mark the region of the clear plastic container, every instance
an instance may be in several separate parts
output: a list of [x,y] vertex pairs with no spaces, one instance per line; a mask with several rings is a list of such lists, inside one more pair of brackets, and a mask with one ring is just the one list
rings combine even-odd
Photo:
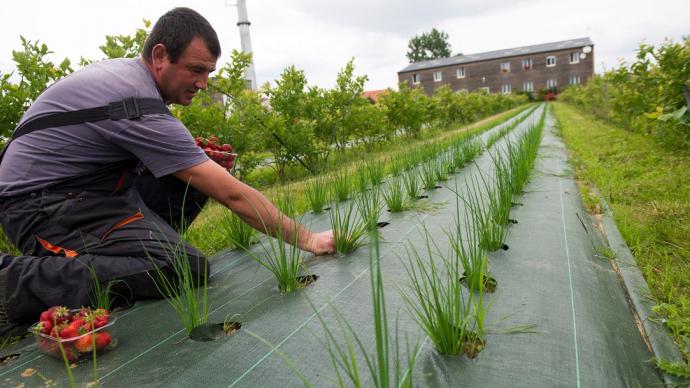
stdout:
[[234,162],[237,157],[237,153],[222,151],[214,150],[207,154],[210,158],[224,168],[231,170],[234,168]]
[[[96,342],[96,350],[98,355],[111,350],[117,346],[116,325],[117,318],[110,316],[109,321],[106,325],[88,332],[79,336],[65,339],[61,338],[55,338],[34,329],[41,322],[38,322],[29,329],[33,334],[37,342],[40,351],[45,354],[63,360],[63,350],[68,361],[73,362],[83,358],[91,357],[95,338]],[[60,348],[61,344],[62,350]]]

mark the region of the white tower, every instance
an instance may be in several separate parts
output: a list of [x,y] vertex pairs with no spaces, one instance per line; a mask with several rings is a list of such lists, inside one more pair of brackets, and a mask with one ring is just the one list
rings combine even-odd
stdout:
[[[240,28],[241,46],[243,53],[252,53],[249,29],[250,24],[248,18],[245,0],[237,0],[238,18],[237,26]],[[253,61],[253,60],[245,70],[245,79],[249,81],[252,90],[257,90],[257,84]]]

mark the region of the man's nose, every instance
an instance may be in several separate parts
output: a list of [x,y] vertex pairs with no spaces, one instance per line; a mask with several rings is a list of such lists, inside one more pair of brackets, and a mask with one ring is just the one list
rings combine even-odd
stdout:
[[208,79],[208,78],[209,77],[205,76],[196,81],[194,85],[197,89],[199,89],[203,90],[207,89]]

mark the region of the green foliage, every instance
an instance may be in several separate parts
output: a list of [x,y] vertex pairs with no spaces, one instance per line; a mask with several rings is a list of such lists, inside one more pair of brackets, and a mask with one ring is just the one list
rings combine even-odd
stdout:
[[437,30],[435,27],[430,32],[417,35],[410,39],[408,46],[408,51],[406,55],[410,63],[439,58],[446,58],[451,56],[451,47],[449,41],[448,43],[449,36],[446,32]]
[[628,66],[622,62],[620,67],[596,76],[585,85],[567,88],[562,94],[562,100],[579,106],[601,118],[608,120],[634,132],[655,135],[657,139],[669,146],[686,149],[690,148],[690,89],[690,36],[679,42],[668,41],[656,47],[641,43],[634,62]]
[[16,65],[19,78],[19,83],[14,83],[12,79],[12,73],[4,74],[0,73],[0,142],[4,143],[5,139],[9,137],[25,111],[44,89],[73,71],[70,61],[66,58],[57,65],[45,58],[52,53],[45,44],[41,44],[39,41],[33,42],[20,35],[22,50],[13,50],[12,58]]
[[400,82],[398,91],[389,90],[387,93],[381,95],[380,104],[384,107],[389,125],[396,130],[400,130],[409,136],[416,137],[420,136],[422,126],[427,122],[429,99],[420,88],[411,88],[404,82]]
[[579,180],[586,181],[589,187],[595,186],[608,203],[613,217],[647,282],[657,305],[652,311],[664,319],[683,356],[685,364],[659,360],[658,365],[668,372],[681,375],[690,373],[690,365],[686,363],[690,356],[690,267],[689,257],[690,251],[687,241],[690,231],[690,178],[687,172],[690,167],[690,159],[686,152],[676,152],[657,143],[654,138],[629,131],[596,119],[565,104],[555,102],[553,111],[560,129],[572,156],[571,160]]
[[143,19],[144,28],[138,28],[133,36],[125,35],[106,35],[106,43],[98,48],[105,54],[106,58],[134,58],[140,56],[142,53],[145,42],[150,32],[151,21]]
[[329,150],[328,145],[317,138],[315,134],[316,122],[308,118],[307,112],[311,99],[315,97],[313,91],[307,90],[307,79],[303,71],[291,66],[284,70],[275,87],[265,87],[264,92],[270,99],[277,124],[272,131],[263,131],[265,148],[273,154],[276,172],[280,178],[285,177],[286,168],[290,164],[295,164],[301,159],[310,166],[314,166],[318,170],[322,170],[325,165],[325,159]]

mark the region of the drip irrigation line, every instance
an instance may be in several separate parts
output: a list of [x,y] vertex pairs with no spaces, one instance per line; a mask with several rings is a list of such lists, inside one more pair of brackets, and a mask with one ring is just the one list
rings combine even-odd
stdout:
[[571,266],[566,227],[565,220],[565,215],[563,195],[562,181],[559,180],[559,190],[561,206],[561,215],[563,230],[565,250],[567,260],[571,305],[573,325],[573,338],[575,354],[576,380],[578,388],[581,386],[580,381],[579,354],[578,350],[577,333],[576,317],[573,285],[572,281]]
[[[208,86],[218,91],[227,97],[231,99],[232,102],[238,104],[241,109],[245,107],[233,96],[231,94],[215,85],[209,83]],[[315,171],[310,168],[300,157],[293,153],[293,157],[306,169],[313,175],[315,175]],[[290,149],[285,143],[275,132],[271,132],[272,136],[287,150],[290,151]],[[269,130],[265,124],[257,114],[253,114],[254,119],[266,130]]]

